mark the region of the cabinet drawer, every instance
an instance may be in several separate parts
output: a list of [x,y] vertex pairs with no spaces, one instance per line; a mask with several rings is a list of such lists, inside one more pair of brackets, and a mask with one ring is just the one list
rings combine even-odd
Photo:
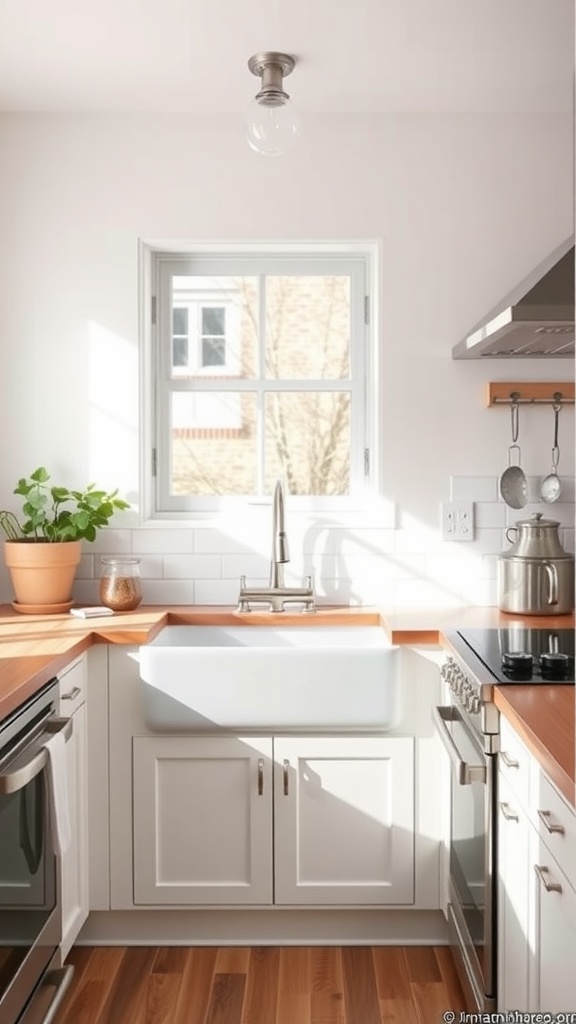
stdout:
[[500,751],[498,755],[499,769],[502,777],[506,779],[514,794],[526,808],[529,802],[530,780],[530,755],[526,747],[513,728],[504,717],[501,717],[500,728]]
[[576,889],[576,813],[564,800],[542,771],[534,772],[535,777],[531,802],[532,816],[542,841],[551,852],[566,875],[572,886]]
[[59,682],[59,713],[64,717],[69,717],[86,701],[87,681],[87,665],[86,656],[83,655],[64,669],[58,676]]

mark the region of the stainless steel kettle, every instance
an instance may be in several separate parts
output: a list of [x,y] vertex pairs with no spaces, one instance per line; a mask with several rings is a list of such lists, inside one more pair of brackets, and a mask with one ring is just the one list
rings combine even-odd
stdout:
[[535,513],[528,519],[519,521],[505,532],[512,545],[510,549],[499,556],[497,567],[498,604],[501,611],[530,615],[551,615],[568,614],[574,610],[574,557],[563,549],[558,534],[559,521],[543,519],[542,513]]

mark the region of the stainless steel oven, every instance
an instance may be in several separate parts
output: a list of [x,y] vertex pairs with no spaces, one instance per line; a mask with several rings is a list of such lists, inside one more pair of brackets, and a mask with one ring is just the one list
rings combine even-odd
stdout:
[[0,1024],[47,1024],[54,1016],[71,976],[71,969],[58,967],[58,948],[61,936],[61,914],[59,899],[58,859],[55,852],[50,807],[47,741],[56,731],[63,731],[66,737],[71,734],[72,720],[56,718],[58,683],[54,679],[0,724]]
[[451,800],[449,849],[449,888],[448,919],[450,940],[469,1007],[488,1012],[496,1006],[496,961],[494,855],[494,811],[496,776],[496,756],[485,750],[466,720],[466,716],[456,702],[435,710],[437,729],[450,756],[451,772],[450,794]]
[[498,839],[496,826],[497,764],[499,745],[499,713],[493,701],[493,685],[574,685],[574,630],[553,628],[530,629],[512,626],[498,629],[468,629],[444,633],[447,656],[442,672],[450,697],[449,704],[435,708],[436,728],[450,756],[451,794],[448,919],[451,945],[469,1009],[488,1013],[496,1008],[497,989],[496,874]]

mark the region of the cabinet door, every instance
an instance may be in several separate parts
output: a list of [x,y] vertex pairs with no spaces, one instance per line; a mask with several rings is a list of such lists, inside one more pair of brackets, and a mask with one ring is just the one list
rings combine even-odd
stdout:
[[275,838],[275,903],[280,904],[409,904],[414,898],[414,738],[369,738],[287,737],[274,740]]
[[272,741],[268,738],[227,738],[141,737],[133,740],[134,844],[134,900],[136,904],[188,905],[209,904],[266,904],[272,902]]
[[530,878],[529,844],[530,826],[526,812],[521,807],[517,796],[506,780],[499,774],[498,781],[498,805],[497,816],[498,850],[498,1005],[499,1011],[512,1010],[529,1011],[529,949],[530,917],[529,912]]
[[60,678],[60,714],[72,717],[73,729],[66,746],[67,758],[67,779],[71,833],[71,844],[61,857],[62,927],[61,958],[66,957],[88,915],[89,904],[88,819],[87,733],[88,729],[86,695],[86,660],[84,657]]
[[563,1011],[574,1011],[576,1004],[576,893],[541,839],[534,834],[532,866],[534,871],[533,882],[535,888],[536,938],[533,969],[534,979],[531,1009],[547,1013],[559,1013]]

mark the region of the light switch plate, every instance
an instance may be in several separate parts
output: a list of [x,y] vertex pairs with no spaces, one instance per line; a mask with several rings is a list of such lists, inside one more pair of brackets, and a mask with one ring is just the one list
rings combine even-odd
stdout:
[[474,540],[474,502],[446,502],[442,503],[441,521],[442,531],[442,539],[448,541],[457,541],[461,542]]

